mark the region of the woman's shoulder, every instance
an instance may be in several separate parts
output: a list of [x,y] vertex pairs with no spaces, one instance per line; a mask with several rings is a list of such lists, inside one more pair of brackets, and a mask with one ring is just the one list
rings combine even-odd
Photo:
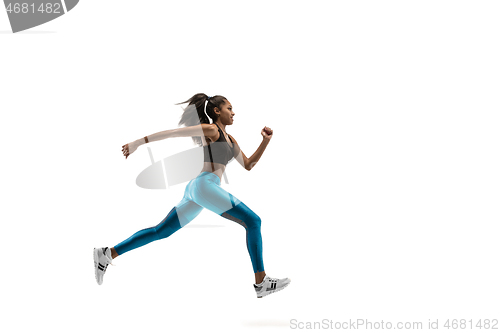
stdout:
[[205,124],[201,124],[203,132],[206,138],[210,139],[211,142],[216,141],[219,133],[217,126],[214,124],[207,124],[203,123]]
[[204,131],[218,131],[218,128],[216,124],[212,123],[213,124],[202,123],[201,126]]
[[234,138],[233,136],[228,133],[229,138],[234,142],[237,143],[237,142]]

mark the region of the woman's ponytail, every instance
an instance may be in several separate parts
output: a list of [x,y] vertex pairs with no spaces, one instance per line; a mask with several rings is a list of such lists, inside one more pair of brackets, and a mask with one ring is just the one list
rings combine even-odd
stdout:
[[[203,93],[199,93],[194,95],[189,99],[183,102],[175,104],[176,105],[187,103],[189,105],[185,108],[178,125],[180,126],[185,125],[186,127],[193,126],[205,123],[206,124],[210,124],[210,119],[212,119],[212,123],[217,120],[217,116],[214,111],[215,107],[221,109],[221,105],[225,103],[226,98],[220,95],[210,96]],[[201,146],[202,142],[200,137],[193,137],[193,141],[197,144]]]

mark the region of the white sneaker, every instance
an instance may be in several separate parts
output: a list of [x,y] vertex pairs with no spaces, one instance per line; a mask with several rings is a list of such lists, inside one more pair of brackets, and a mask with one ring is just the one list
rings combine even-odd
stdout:
[[112,263],[112,261],[111,250],[107,247],[103,248],[94,248],[94,255],[95,277],[98,284],[101,285],[103,281],[103,276],[107,268],[108,264],[114,265]]
[[279,291],[283,289],[289,285],[291,281],[289,278],[280,279],[270,278],[270,277],[266,275],[263,280],[262,283],[258,284],[254,284],[254,287],[258,298],[261,298],[275,292]]

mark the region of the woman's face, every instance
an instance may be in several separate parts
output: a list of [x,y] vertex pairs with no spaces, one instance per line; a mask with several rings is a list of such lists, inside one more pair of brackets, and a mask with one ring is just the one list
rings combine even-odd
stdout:
[[219,119],[224,125],[229,125],[233,124],[233,117],[235,114],[232,110],[232,106],[230,102],[226,100],[225,99],[225,104],[221,105],[221,109],[220,112],[217,112],[218,108],[216,110],[217,115],[218,113]]

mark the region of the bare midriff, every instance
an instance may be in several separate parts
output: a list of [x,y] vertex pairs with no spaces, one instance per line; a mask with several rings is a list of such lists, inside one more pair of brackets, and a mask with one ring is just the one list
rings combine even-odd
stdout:
[[202,170],[199,172],[210,172],[216,174],[219,178],[221,180],[226,166],[224,164],[208,162],[204,162],[204,164]]
[[[204,161],[203,169],[199,172],[210,172],[215,174],[219,177],[220,181],[225,170],[226,165],[220,163],[216,163],[208,162]],[[219,132],[217,138],[211,139],[209,137],[205,137],[205,143],[208,142],[214,142],[218,140],[220,135]],[[228,143],[232,149],[234,145]],[[228,142],[227,138],[225,142]]]

